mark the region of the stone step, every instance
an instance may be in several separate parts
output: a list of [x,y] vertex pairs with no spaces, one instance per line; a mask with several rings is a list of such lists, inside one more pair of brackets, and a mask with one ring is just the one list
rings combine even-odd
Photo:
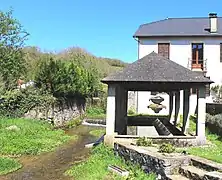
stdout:
[[206,171],[193,166],[181,166],[179,170],[179,173],[184,176],[190,179],[191,180],[202,180],[204,179],[204,175],[208,172]]
[[167,180],[189,180],[189,179],[181,175],[168,175],[167,178]]
[[203,169],[210,172],[211,171],[222,171],[222,164],[211,161],[203,158],[194,156],[194,157],[191,158],[191,163],[192,165],[201,169]]

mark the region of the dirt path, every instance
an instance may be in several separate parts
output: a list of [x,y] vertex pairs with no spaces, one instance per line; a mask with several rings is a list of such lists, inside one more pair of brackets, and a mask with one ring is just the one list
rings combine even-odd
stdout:
[[6,176],[0,176],[0,180],[70,180],[70,177],[64,176],[64,172],[71,166],[76,163],[87,158],[89,150],[83,147],[86,144],[92,142],[97,139],[89,135],[89,131],[93,129],[98,129],[98,127],[80,126],[81,127],[71,129],[66,133],[72,135],[76,134],[79,136],[78,140],[72,141],[59,148],[53,152],[43,154],[39,156],[31,157],[24,157],[19,161],[23,164],[23,168],[17,171]]

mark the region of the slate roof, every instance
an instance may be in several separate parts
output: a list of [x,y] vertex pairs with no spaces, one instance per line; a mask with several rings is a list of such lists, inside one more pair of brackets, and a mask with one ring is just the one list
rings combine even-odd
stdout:
[[209,30],[210,22],[209,17],[205,17],[207,18],[170,18],[145,24],[141,25],[140,26],[136,32],[135,31],[134,37],[140,37],[159,36],[222,36],[222,17],[217,17],[218,23],[218,29],[217,33],[210,33]]
[[190,83],[212,83],[212,81],[202,75],[199,74],[201,73],[194,72],[160,55],[154,52],[153,52],[148,55],[140,59],[129,65],[121,71],[110,75],[103,79],[102,82],[106,83],[113,82],[147,82],[151,83],[158,82],[165,82],[170,83],[168,82]]

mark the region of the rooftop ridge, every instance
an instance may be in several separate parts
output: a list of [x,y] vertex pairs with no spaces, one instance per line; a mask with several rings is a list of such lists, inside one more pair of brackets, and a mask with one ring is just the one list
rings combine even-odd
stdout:
[[[150,22],[141,24],[140,26],[153,24],[168,20],[177,19],[209,19],[209,17],[168,17],[164,19],[163,19]],[[220,16],[216,17],[221,19],[222,17],[222,16]]]

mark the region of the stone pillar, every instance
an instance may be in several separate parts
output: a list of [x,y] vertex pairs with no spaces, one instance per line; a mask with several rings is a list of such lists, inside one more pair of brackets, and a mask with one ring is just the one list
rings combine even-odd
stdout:
[[190,89],[185,89],[183,92],[183,123],[182,132],[186,134],[188,132],[189,126],[190,109]]
[[197,123],[196,130],[197,142],[200,146],[201,145],[206,143],[205,128],[206,114],[206,92],[205,94],[206,89],[205,86],[202,86],[198,88],[197,97]]
[[175,127],[180,120],[179,111],[180,113],[180,91],[176,91],[175,94],[175,110],[174,123]]
[[171,92],[169,94],[169,119],[172,124],[173,124],[174,120],[175,104],[174,106],[175,98],[174,94],[175,93]]
[[115,85],[108,85],[108,92],[107,103],[106,120],[106,135],[112,135],[114,134],[115,122],[115,118],[116,102],[116,89]]

